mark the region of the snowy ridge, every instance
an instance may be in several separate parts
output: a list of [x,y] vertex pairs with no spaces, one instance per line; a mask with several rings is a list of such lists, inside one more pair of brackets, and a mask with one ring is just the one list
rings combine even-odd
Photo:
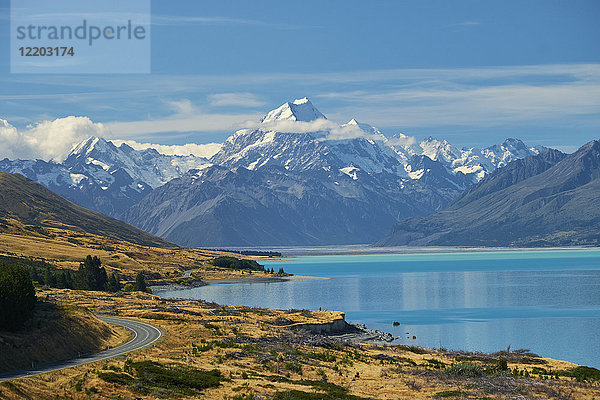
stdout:
[[181,176],[191,169],[201,169],[211,166],[207,159],[193,156],[172,156],[162,155],[153,149],[135,150],[126,144],[122,144],[118,147],[103,138],[91,137],[74,146],[63,163],[48,162],[40,160],[19,160],[11,161],[7,159],[0,161],[0,170],[13,173],[20,173],[29,178],[36,181],[72,201],[83,206],[117,218],[154,188],[163,185],[170,180]]
[[[483,149],[471,148],[459,149],[448,142],[429,137],[417,144],[413,138],[400,134],[387,138],[375,127],[352,119],[346,124],[314,125],[316,131],[306,132],[306,125],[298,125],[298,132],[279,132],[268,122],[279,121],[309,122],[318,119],[324,120],[325,116],[306,98],[283,104],[267,114],[261,122],[266,126],[253,129],[242,129],[227,138],[220,151],[211,158],[212,163],[230,168],[243,168],[254,170],[268,166],[279,166],[291,171],[323,170],[328,171],[339,171],[351,167],[366,173],[390,173],[401,179],[421,180],[424,176],[431,180],[431,174],[442,174],[444,181],[451,181],[454,186],[463,189],[468,185],[479,181],[489,173],[513,160],[536,154],[543,148],[529,148],[517,139],[508,139],[502,144]],[[435,172],[420,170],[415,163],[420,163],[423,156],[439,164],[440,168],[435,167]],[[353,174],[358,179],[360,175]]]
[[[190,169],[200,168],[210,163],[207,159],[193,156],[169,156],[161,154],[151,148],[139,151],[124,143],[118,147],[105,139],[92,137],[74,147],[64,162],[67,167],[80,171],[84,171],[93,178],[99,181],[104,181],[109,184],[113,184],[112,174],[121,169],[125,171],[133,181],[131,185],[132,189],[140,191],[138,184],[146,185],[155,188],[164,184],[170,180],[182,175]],[[100,166],[100,170],[91,166]]]
[[[459,149],[444,140],[429,137],[418,144],[394,144],[394,138],[389,139],[390,146],[398,155],[401,162],[407,166],[411,157],[417,155],[426,156],[432,160],[440,162],[454,175],[461,173],[470,177],[473,182],[477,182],[496,169],[504,166],[512,161],[537,154],[546,149],[542,146],[528,147],[520,140],[511,138],[507,139],[501,144],[482,149],[474,148],[467,148]],[[416,177],[416,171],[406,169],[411,177]]]
[[326,119],[326,117],[315,108],[307,97],[296,100],[290,103],[290,102],[285,103],[280,107],[269,112],[260,122],[265,123],[276,121],[297,121],[310,122],[319,119]]

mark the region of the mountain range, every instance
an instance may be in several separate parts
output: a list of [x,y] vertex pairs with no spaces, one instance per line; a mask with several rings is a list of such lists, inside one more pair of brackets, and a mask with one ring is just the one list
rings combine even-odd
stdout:
[[209,159],[195,156],[173,156],[162,154],[153,149],[136,150],[124,143],[118,146],[102,138],[90,138],[75,146],[66,159],[59,163],[39,160],[0,160],[0,171],[20,173],[78,204],[122,220],[181,245],[192,246],[310,245],[329,244],[367,243],[379,240],[401,218],[429,215],[444,209],[471,185],[481,181],[496,169],[516,160],[546,152],[544,147],[529,147],[517,139],[508,139],[501,144],[482,149],[472,148],[458,149],[447,142],[429,137],[419,143],[401,133],[387,138],[376,128],[353,119],[345,124],[332,123],[306,98],[287,103],[268,113],[255,127],[238,130],[225,140],[219,151]]
[[139,201],[151,190],[164,184],[173,178],[178,177],[192,168],[201,168],[209,163],[206,158],[191,156],[170,156],[158,153],[155,149],[136,150],[124,143],[117,147],[111,142],[101,138],[92,137],[74,146],[67,158],[61,163],[39,160],[11,160],[5,159],[0,161],[0,172],[19,173],[39,183],[75,203],[95,211],[117,218]]
[[518,246],[527,247],[550,246],[600,245],[600,141],[591,141],[572,154],[566,155],[555,150],[546,150],[537,155],[515,161],[492,173],[480,182],[467,190],[444,210],[429,216],[404,219],[398,222],[387,236],[377,243],[384,246],[407,245],[417,246],[430,245],[473,246]]

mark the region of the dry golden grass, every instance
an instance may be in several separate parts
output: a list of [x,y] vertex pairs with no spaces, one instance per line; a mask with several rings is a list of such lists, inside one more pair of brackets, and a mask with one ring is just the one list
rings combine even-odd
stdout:
[[213,269],[206,263],[219,255],[233,255],[221,252],[176,247],[172,248],[151,247],[134,244],[97,235],[56,228],[27,225],[13,219],[3,220],[0,230],[0,255],[29,258],[36,260],[43,260],[60,268],[76,269],[88,254],[99,257],[109,273],[117,272],[125,278],[133,278],[137,272],[144,271],[159,279],[173,280],[182,276],[184,271],[195,269],[199,271],[198,277],[210,279],[264,277],[268,274],[255,273],[251,275],[233,271]]
[[[558,380],[545,380],[537,376],[529,378],[515,378],[510,375],[502,376],[485,375],[476,378],[454,377],[432,366],[436,363],[454,364],[461,360],[458,355],[435,350],[419,350],[401,346],[341,345],[334,341],[290,331],[290,325],[328,323],[343,317],[342,313],[329,311],[279,311],[226,306],[189,300],[168,300],[152,295],[137,293],[114,295],[97,292],[81,292],[57,289],[43,292],[51,301],[90,308],[96,312],[141,320],[159,327],[163,333],[162,339],[153,346],[130,354],[127,359],[133,361],[149,360],[182,368],[206,370],[217,368],[229,379],[217,387],[190,394],[181,394],[167,390],[156,390],[146,393],[132,386],[109,383],[98,377],[98,371],[124,370],[126,359],[118,358],[47,374],[31,379],[23,379],[0,385],[0,398],[17,399],[26,398],[53,399],[57,396],[76,399],[98,398],[147,399],[161,397],[224,399],[251,394],[266,400],[279,391],[293,390],[323,393],[317,382],[325,380],[346,389],[348,394],[365,398],[388,399],[431,399],[437,394],[461,393],[461,398],[478,399],[536,398],[543,399],[587,399],[600,398],[599,384],[578,383],[564,377]],[[531,370],[536,366],[551,370],[567,369],[576,366],[567,362],[524,356],[510,362],[508,366]],[[472,354],[472,361],[485,368],[489,364]],[[314,382],[308,386],[306,380]]]

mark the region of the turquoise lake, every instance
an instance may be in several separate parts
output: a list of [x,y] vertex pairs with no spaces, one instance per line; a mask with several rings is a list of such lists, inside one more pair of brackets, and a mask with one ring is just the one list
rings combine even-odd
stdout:
[[[365,323],[368,327],[389,332],[398,337],[397,343],[411,344],[431,348],[459,349],[473,351],[493,352],[508,348],[515,349],[526,348],[540,355],[600,368],[600,250],[550,250],[473,253],[311,256],[268,262],[267,266],[298,275],[326,277],[331,279],[288,282],[217,284],[191,289],[156,292],[162,296],[201,299],[222,304],[243,305],[276,309],[324,309],[345,311],[348,322]],[[398,321],[401,325],[393,328],[392,321]]]

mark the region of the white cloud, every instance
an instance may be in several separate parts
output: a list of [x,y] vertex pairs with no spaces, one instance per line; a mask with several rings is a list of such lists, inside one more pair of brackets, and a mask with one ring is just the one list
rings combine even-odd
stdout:
[[205,132],[234,131],[246,123],[250,120],[257,120],[262,114],[196,114],[198,115],[167,117],[162,119],[131,121],[123,122],[117,121],[104,124],[112,132],[114,137],[135,138],[136,136],[170,132]]
[[176,101],[165,101],[165,103],[169,105],[172,110],[178,115],[189,115],[198,112],[197,107],[188,99],[184,99]]
[[249,129],[260,129],[266,131],[272,131],[284,133],[311,133],[320,140],[341,140],[345,139],[366,138],[374,140],[384,140],[384,136],[380,134],[374,134],[370,132],[366,132],[356,125],[340,125],[327,119],[317,119],[309,122],[289,120],[279,120],[262,123],[253,122],[245,124],[244,128]]
[[[405,69],[303,74],[288,73],[223,75],[153,75],[151,85],[145,76],[100,76],[91,81],[84,77],[72,76],[67,83],[61,77],[11,76],[10,84],[32,84],[37,82],[56,86],[58,94],[0,94],[0,100],[8,104],[36,100],[43,104],[67,101],[66,107],[85,105],[84,113],[93,112],[100,116],[99,109],[109,104],[134,120],[104,123],[104,127],[112,133],[111,137],[149,142],[159,141],[156,136],[172,137],[177,132],[232,132],[244,126],[256,126],[263,113],[252,113],[253,108],[240,108],[238,113],[211,112],[209,107],[238,107],[248,105],[261,108],[261,98],[251,95],[266,87],[279,86],[286,97],[291,92],[310,93],[313,100],[321,100],[324,112],[334,121],[345,121],[351,116],[380,127],[400,127],[404,130],[447,126],[475,130],[490,127],[514,127],[522,130],[524,125],[551,125],[569,130],[576,124],[587,129],[600,126],[598,111],[600,104],[600,64],[557,64],[542,65],[436,69]],[[309,132],[321,129],[333,130],[335,126],[301,126],[293,123],[293,127],[279,126],[280,130]],[[0,154],[22,153],[24,136],[19,134],[22,144],[0,146]],[[154,116],[166,110],[172,114],[151,119],[139,110],[147,110]],[[12,129],[5,127],[1,134],[5,144]],[[207,96],[205,104],[191,102],[201,96]],[[156,99],[179,96],[178,100],[161,102]]]
[[465,21],[461,22],[450,24],[443,26],[443,28],[448,29],[450,29],[456,32],[462,30],[466,28],[470,28],[480,26],[482,22],[472,21]]
[[407,88],[384,93],[365,91],[330,93],[324,95],[331,99],[338,99],[345,104],[332,116],[345,115],[358,115],[364,120],[372,121],[381,126],[426,127],[450,125],[458,125],[482,127],[506,124],[552,120],[572,116],[595,115],[600,105],[600,82],[575,82],[563,84],[533,85],[511,84],[479,87],[470,85],[442,85],[436,88]]
[[325,119],[318,119],[310,122],[289,120],[276,120],[264,123],[253,121],[246,123],[243,127],[251,129],[259,128],[266,131],[274,131],[284,133],[306,133],[325,132],[338,126],[335,123]]
[[331,129],[327,136],[324,138],[327,140],[343,140],[361,138],[369,139],[374,140],[383,140],[386,138],[380,134],[373,134],[365,131],[361,129],[357,126],[351,125],[340,125],[342,126],[337,126]]
[[259,99],[258,97],[251,93],[221,93],[219,94],[214,94],[209,96],[209,101],[211,106],[228,106],[251,107],[256,107],[265,105],[265,102]]
[[21,131],[16,129],[5,121],[0,123],[0,157],[19,158],[29,159],[34,158],[49,160],[62,161],[73,145],[91,136],[97,136],[106,137],[109,132],[101,123],[93,123],[88,117],[80,117],[70,116],[49,121],[42,121]]
[[145,150],[149,148],[155,149],[157,151],[162,154],[169,155],[176,155],[185,156],[192,155],[200,157],[210,158],[219,151],[223,144],[216,143],[200,144],[189,143],[184,145],[166,145],[147,143],[140,143],[133,140],[111,140],[117,147],[124,143],[136,150]]
[[387,143],[388,145],[393,146],[411,146],[416,144],[417,142],[416,138],[413,136],[408,136],[401,133],[398,133],[392,137],[388,138]]
[[6,120],[0,119],[0,158],[4,158],[7,157],[12,159],[17,157],[17,153],[14,151],[21,146],[20,142],[21,140],[20,136],[16,128],[7,122]]

